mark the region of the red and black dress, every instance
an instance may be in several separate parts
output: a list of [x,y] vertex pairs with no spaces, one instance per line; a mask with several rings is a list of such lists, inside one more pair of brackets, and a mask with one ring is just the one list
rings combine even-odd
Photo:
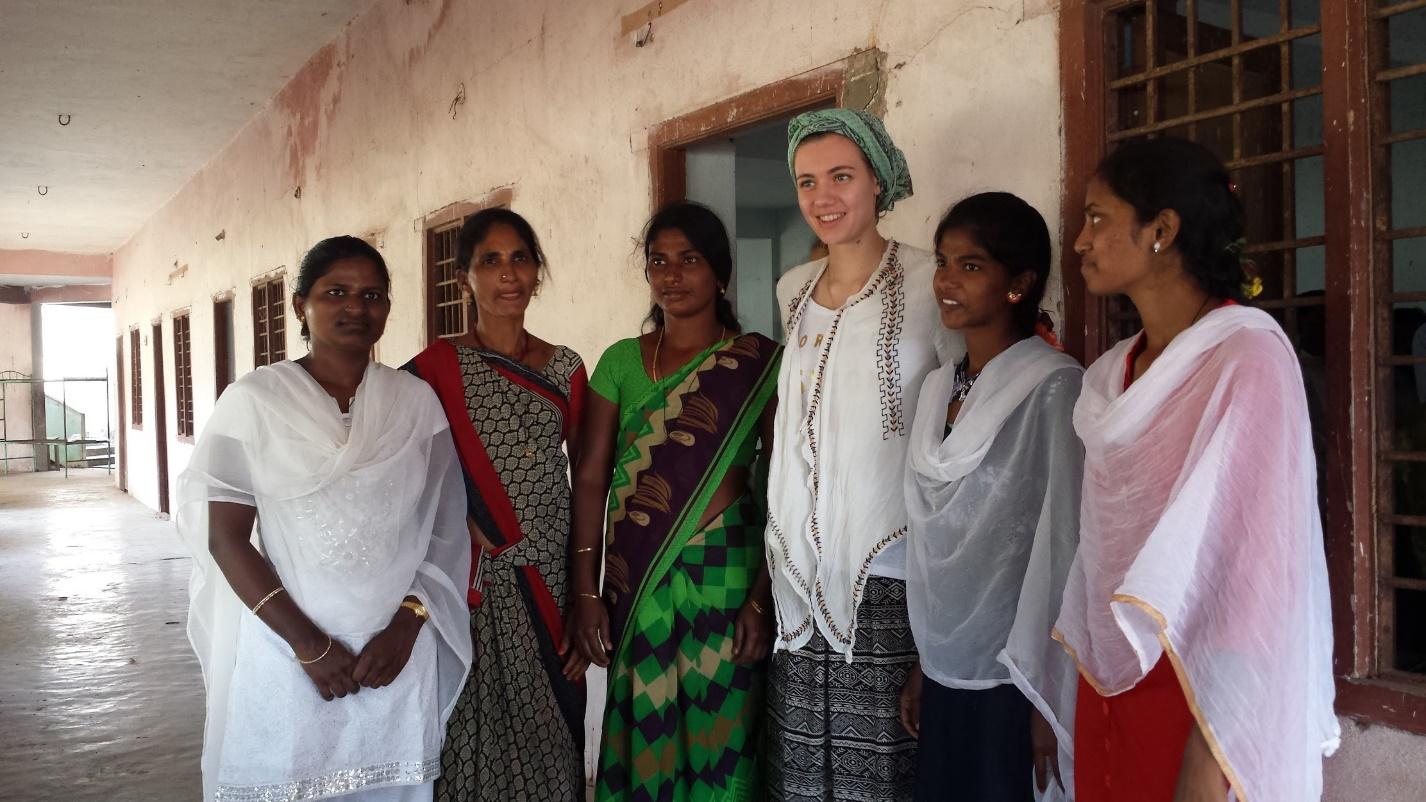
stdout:
[[585,689],[563,677],[558,650],[569,589],[567,565],[571,515],[571,495],[566,444],[574,442],[588,380],[579,355],[559,345],[550,360],[538,371],[495,352],[440,342],[433,344],[404,367],[431,384],[447,414],[466,481],[469,520],[491,545],[472,565],[470,595],[474,662],[465,688],[449,721],[436,800],[544,799],[571,802],[584,799],[583,742]]

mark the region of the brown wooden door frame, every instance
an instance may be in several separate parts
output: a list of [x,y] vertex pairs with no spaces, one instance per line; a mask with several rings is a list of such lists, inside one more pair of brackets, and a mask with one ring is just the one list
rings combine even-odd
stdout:
[[125,335],[116,336],[116,380],[118,416],[118,489],[122,492],[127,492],[127,431],[129,427],[128,412],[126,405],[126,386],[124,343]]
[[885,58],[879,50],[868,50],[804,74],[778,81],[662,122],[651,130],[649,140],[652,209],[657,209],[669,203],[686,198],[686,151],[689,146],[704,140],[722,138],[775,119],[818,108],[844,106],[860,108],[873,107],[880,101],[880,74]]
[[158,481],[159,512],[170,513],[168,449],[168,434],[166,414],[166,395],[162,330],[161,320],[152,324],[152,339],[154,403],[154,424]]

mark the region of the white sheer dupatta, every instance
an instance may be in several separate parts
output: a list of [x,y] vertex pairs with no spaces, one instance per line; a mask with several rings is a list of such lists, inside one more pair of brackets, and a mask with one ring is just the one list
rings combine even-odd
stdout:
[[1077,667],[1050,635],[1077,543],[1083,452],[1070,420],[1084,372],[1077,362],[1033,336],[1010,347],[987,364],[963,403],[950,435],[943,438],[946,409],[958,385],[953,364],[929,373],[923,386],[912,431],[906,478],[906,500],[909,516],[907,582],[909,614],[924,674],[944,687],[985,689],[1013,682],[1053,728],[1059,744],[1061,776],[1066,789],[1073,789],[1073,725]]
[[[213,798],[229,708],[230,682],[237,656],[239,626],[247,613],[208,551],[208,502],[220,501],[256,506],[259,513],[254,538],[294,601],[322,628],[335,636],[380,631],[407,595],[416,595],[427,607],[438,638],[437,686],[441,709],[411,713],[448,718],[472,660],[465,586],[470,560],[464,488],[446,419],[429,386],[415,377],[375,363],[369,363],[353,405],[349,432],[335,403],[299,365],[285,361],[244,376],[225,391],[203,431],[189,465],[178,481],[176,520],[179,533],[194,556],[188,633],[203,669],[208,705],[203,758],[205,798]],[[315,768],[293,765],[298,777]]]
[[1335,750],[1339,732],[1333,709],[1330,611],[1310,427],[1300,370],[1292,348],[1276,322],[1261,310],[1231,305],[1213,311],[1174,340],[1141,379],[1124,390],[1125,361],[1133,340],[1118,344],[1089,368],[1073,422],[1087,447],[1080,550],[1070,576],[1056,634],[1076,659],[1086,680],[1105,696],[1132,688],[1166,654],[1183,685],[1187,701],[1238,798],[1247,802],[1302,802],[1321,798],[1323,756]]

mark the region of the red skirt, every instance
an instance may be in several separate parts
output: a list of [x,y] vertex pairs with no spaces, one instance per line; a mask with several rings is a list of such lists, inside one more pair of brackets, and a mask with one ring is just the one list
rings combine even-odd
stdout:
[[1168,659],[1162,656],[1155,667],[1132,689],[1112,697],[1103,697],[1080,676],[1076,707],[1074,741],[1076,799],[1080,802],[1173,802],[1184,749],[1195,722],[1178,679]]

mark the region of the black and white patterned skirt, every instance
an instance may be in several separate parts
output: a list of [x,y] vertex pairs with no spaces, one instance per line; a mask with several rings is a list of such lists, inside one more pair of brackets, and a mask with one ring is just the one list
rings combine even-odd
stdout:
[[769,801],[782,802],[845,800],[860,802],[896,802],[912,799],[916,767],[916,740],[903,728],[899,716],[899,695],[918,657],[908,619],[905,581],[875,576],[868,579],[857,613],[857,627],[851,664],[814,630],[811,640],[799,650],[774,654],[768,681],[769,714],[766,750]]

